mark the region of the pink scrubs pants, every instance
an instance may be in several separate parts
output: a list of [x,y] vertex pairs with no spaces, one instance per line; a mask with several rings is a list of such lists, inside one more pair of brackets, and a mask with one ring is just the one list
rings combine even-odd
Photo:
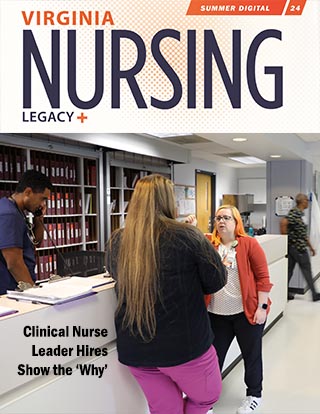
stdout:
[[128,366],[131,372],[136,379],[145,394],[150,410],[150,414],[206,414],[207,412],[218,399],[221,393],[222,383],[218,360],[215,349],[212,345],[204,354],[189,362],[175,366],[167,367],[134,367]]

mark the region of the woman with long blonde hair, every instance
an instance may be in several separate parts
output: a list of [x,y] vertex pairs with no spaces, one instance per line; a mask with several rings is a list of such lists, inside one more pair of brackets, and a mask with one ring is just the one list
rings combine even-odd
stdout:
[[235,336],[240,347],[244,362],[245,370],[246,397],[237,411],[238,414],[250,414],[261,404],[262,384],[262,335],[270,305],[269,292],[272,286],[270,279],[265,255],[257,240],[247,235],[244,229],[240,213],[236,207],[229,205],[223,205],[218,208],[215,217],[215,224],[212,236],[212,241],[228,271],[228,282],[220,291],[212,294],[208,308],[210,320],[215,337],[213,343],[217,351],[221,371],[228,350]]
[[[221,391],[221,376],[215,351],[212,345],[213,336],[202,295],[215,292],[222,288],[226,282],[226,272],[218,254],[201,232],[189,224],[181,223],[176,220],[176,206],[173,184],[169,179],[157,174],[153,174],[138,181],[130,202],[125,228],[116,231],[109,240],[107,250],[108,270],[117,281],[118,305],[115,317],[119,361],[127,366],[140,385],[147,399],[151,414],[205,414],[218,399]],[[183,393],[187,396],[183,400]]]

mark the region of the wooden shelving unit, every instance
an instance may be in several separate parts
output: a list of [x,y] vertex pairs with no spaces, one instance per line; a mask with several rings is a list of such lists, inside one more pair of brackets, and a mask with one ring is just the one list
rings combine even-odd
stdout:
[[[38,278],[46,278],[56,270],[57,254],[57,248],[62,253],[70,251],[83,250],[99,250],[104,242],[101,238],[99,229],[101,215],[99,193],[99,166],[102,156],[93,151],[88,151],[88,157],[82,154],[74,155],[78,152],[71,147],[66,154],[62,149],[58,151],[42,150],[33,145],[27,146],[13,146],[6,142],[2,145],[2,140],[9,140],[9,137],[0,135],[0,197],[8,196],[13,193],[22,173],[28,169],[34,169],[48,175],[54,187],[47,205],[47,211],[44,220],[45,225],[56,246],[51,241],[45,231],[44,239],[40,247],[36,249],[37,269]],[[44,146],[44,142],[40,140],[39,147]]]
[[144,176],[153,173],[159,173],[170,178],[172,174],[171,164],[166,160],[148,156],[143,156],[139,154],[134,154],[121,151],[106,152],[107,180],[106,202],[107,210],[107,234],[109,237],[114,230],[125,225],[125,220],[129,207],[131,198],[137,181]]

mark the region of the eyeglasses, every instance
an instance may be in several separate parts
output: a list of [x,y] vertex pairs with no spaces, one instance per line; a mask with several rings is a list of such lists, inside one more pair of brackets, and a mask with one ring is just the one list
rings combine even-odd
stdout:
[[222,216],[215,216],[214,219],[216,222],[219,222],[223,220],[223,221],[227,222],[233,220],[233,217],[231,216],[224,215]]

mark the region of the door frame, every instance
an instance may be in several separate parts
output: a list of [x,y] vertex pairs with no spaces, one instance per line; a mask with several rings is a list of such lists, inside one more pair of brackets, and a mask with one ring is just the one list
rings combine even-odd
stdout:
[[[206,175],[211,177],[210,181],[211,183],[211,193],[212,197],[211,208],[210,216],[212,217],[211,224],[210,232],[212,232],[214,223],[213,222],[213,218],[215,213],[216,199],[216,173],[203,170],[199,169],[195,169],[195,185],[196,195],[197,193],[197,174],[201,174]],[[196,216],[198,211],[197,200],[197,195],[196,197]]]

